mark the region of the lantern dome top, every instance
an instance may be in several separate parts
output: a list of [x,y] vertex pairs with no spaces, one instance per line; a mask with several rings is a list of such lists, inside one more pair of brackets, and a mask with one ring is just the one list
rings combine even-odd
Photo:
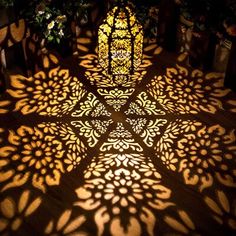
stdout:
[[104,21],[100,28],[107,28],[109,34],[112,30],[113,32],[116,30],[120,30],[125,29],[123,30],[128,30],[130,33],[135,35],[137,32],[142,30],[142,26],[137,21],[134,13],[128,5],[117,5],[119,6],[115,6],[108,14],[107,17]]

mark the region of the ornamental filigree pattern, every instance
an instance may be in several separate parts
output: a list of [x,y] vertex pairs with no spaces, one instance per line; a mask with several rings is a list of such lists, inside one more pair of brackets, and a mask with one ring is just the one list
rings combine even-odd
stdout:
[[[78,198],[74,205],[79,207],[88,211],[95,211],[95,221],[99,231],[99,235],[106,234],[105,225],[109,224],[109,228],[114,235],[117,229],[120,234],[125,232],[125,228],[129,230],[129,234],[135,230],[146,232],[150,235],[153,235],[155,220],[152,210],[153,209],[160,211],[175,205],[174,203],[169,200],[171,196],[171,191],[161,184],[161,176],[156,170],[150,159],[145,157],[141,153],[127,154],[118,153],[120,154],[100,154],[98,158],[94,158],[90,166],[85,172],[85,176],[86,180],[84,185],[75,190]],[[139,206],[142,201],[146,202],[146,206],[140,207]],[[122,219],[124,215],[128,218],[125,221]],[[106,202],[105,206],[100,203]],[[145,178],[141,178],[144,173]],[[143,229],[141,225],[146,225]],[[116,169],[110,168],[114,166]],[[105,175],[105,179],[101,177]],[[158,194],[154,193],[158,190]],[[150,219],[152,223],[150,225]]]
[[[1,162],[1,176],[2,174],[1,182],[5,183],[1,191],[4,191],[10,188],[23,185],[30,179],[31,179],[33,186],[40,189],[45,192],[46,190],[46,185],[58,185],[60,178],[61,174],[64,173],[64,169],[62,159],[64,152],[62,144],[60,141],[55,139],[55,136],[51,135],[45,136],[41,130],[37,128],[31,128],[26,126],[22,126],[16,130],[18,131],[9,130],[8,141],[9,139],[9,145],[0,148],[1,155],[4,157],[10,156],[11,158]],[[8,169],[14,162],[16,166],[17,164],[17,169]]]
[[[213,177],[210,171],[211,167],[215,168],[217,166],[219,167],[215,171],[216,178],[225,185],[228,186],[236,187],[235,176],[235,169],[228,169],[228,160],[232,160],[233,156],[236,156],[235,137],[234,132],[226,133],[225,129],[218,125],[207,128],[204,127],[197,131],[197,135],[189,134],[185,134],[183,139],[178,141],[178,148],[176,149],[177,155],[183,159],[179,162],[180,167],[179,170],[183,175],[186,183],[191,184],[196,184],[200,182],[200,188],[201,190],[205,187],[211,186],[213,182]],[[208,139],[211,135],[211,140]],[[219,142],[221,145],[220,147]]]
[[161,134],[160,130],[162,126],[164,126],[167,122],[166,120],[162,119],[158,119],[154,121],[151,120],[146,127],[143,132],[140,136],[145,139],[144,140],[145,144],[149,147],[152,147],[154,143],[154,142],[153,138]]
[[137,97],[138,99],[136,101],[137,104],[144,109],[145,113],[149,115],[165,115],[165,112],[163,110],[159,109],[157,109],[157,105],[156,102],[150,101],[148,98],[148,96],[146,92],[141,92]]
[[80,103],[78,109],[72,113],[72,117],[80,117],[87,116],[91,115],[93,117],[106,116],[110,116],[111,114],[106,109],[104,105],[100,102],[99,101],[94,94],[90,93],[87,96],[86,101]]
[[41,71],[34,75],[34,77],[27,78],[19,75],[11,76],[11,88],[7,90],[10,95],[18,100],[15,105],[15,111],[21,111],[24,115],[36,112],[41,115],[56,116],[60,117],[64,114],[68,114],[74,107],[77,103],[77,101],[81,99],[85,93],[85,91],[82,87],[82,85],[79,81],[78,78],[70,76],[68,70],[61,69],[58,66],[57,68],[50,70],[47,75],[45,72]]
[[97,144],[98,140],[101,136],[101,134],[95,129],[94,128],[88,121],[82,122],[84,121],[73,121],[72,120],[71,125],[75,127],[79,130],[79,132],[78,134],[87,138],[87,142],[90,147],[94,147]]
[[137,69],[132,75],[125,76],[125,77],[121,75],[116,77],[116,81],[114,83],[112,76],[103,71],[103,70],[100,65],[99,67],[98,60],[98,56],[92,52],[92,53],[79,57],[79,65],[85,68],[86,69],[85,76],[90,82],[93,85],[95,85],[99,87],[116,87],[118,83],[119,84],[123,86],[124,88],[135,87],[136,84],[141,82],[143,78],[147,73],[146,69],[152,65],[152,63],[149,56],[143,55],[143,59],[140,66]]
[[115,111],[120,111],[121,107],[125,105],[128,99],[132,94],[134,91],[134,89],[127,89],[123,91],[124,90],[120,90],[116,88],[113,90],[111,90],[109,91],[105,89],[98,89],[99,94],[103,96],[104,96],[105,99],[107,104],[113,107]]
[[143,151],[142,147],[137,143],[136,143],[132,137],[131,133],[127,130],[125,130],[122,124],[123,123],[118,123],[116,129],[111,132],[108,137],[108,142],[104,142],[100,149],[103,152],[108,152],[114,149],[120,152],[124,152],[125,150],[130,149],[134,151],[139,151],[137,152]]
[[142,132],[144,129],[146,125],[147,121],[147,119],[146,118],[142,118],[134,119],[127,118],[126,122],[127,121],[131,126],[132,124],[132,129],[133,129],[135,133],[139,134],[142,133]]
[[222,88],[222,81],[220,80],[221,74],[214,73],[210,73],[205,75],[199,70],[193,70],[191,73],[185,68],[178,65],[176,68],[168,68],[166,75],[162,76],[156,76],[148,86],[150,94],[161,104],[164,109],[172,113],[187,114],[196,114],[199,112],[203,111],[211,113],[215,113],[217,109],[222,109],[222,102],[217,98],[222,97],[228,94],[230,90]]
[[1,235],[14,235],[18,234],[33,235],[129,235],[234,235],[235,228],[236,146],[236,111],[235,94],[224,88],[222,75],[218,73],[205,74],[199,70],[193,70],[181,65],[163,67],[160,55],[167,56],[155,42],[144,46],[143,60],[136,72],[126,80],[120,76],[120,86],[114,83],[111,76],[106,75],[97,63],[97,55],[91,50],[92,32],[87,32],[77,40],[78,55],[77,70],[71,71],[58,65],[59,59],[45,52],[43,63],[45,68],[30,78],[12,74],[6,94],[1,95],[0,102],[0,229]]

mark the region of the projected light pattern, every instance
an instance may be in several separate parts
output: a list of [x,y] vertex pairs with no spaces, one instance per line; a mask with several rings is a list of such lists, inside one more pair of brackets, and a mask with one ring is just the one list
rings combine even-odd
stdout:
[[[97,58],[93,52],[79,57],[80,71],[85,70],[85,74],[74,73],[48,60],[43,70],[29,78],[18,75],[11,76],[9,89],[0,102],[0,234],[5,235],[34,235],[78,235],[231,235],[236,229],[235,201],[236,173],[235,158],[236,154],[235,119],[236,97],[229,90],[223,88],[222,75],[215,73],[205,74],[198,70],[192,70],[182,65],[169,66],[161,74],[152,58],[146,54],[137,75],[138,80],[127,81],[123,87],[114,86],[104,74],[99,66],[93,66]],[[156,52],[158,48],[154,45],[143,48],[146,53]]]

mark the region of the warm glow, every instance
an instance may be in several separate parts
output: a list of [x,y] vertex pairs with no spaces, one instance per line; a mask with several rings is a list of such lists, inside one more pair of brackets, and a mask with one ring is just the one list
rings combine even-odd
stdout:
[[[133,75],[125,74],[133,71],[126,66],[136,66],[131,55],[141,55],[142,46],[135,48],[141,52],[136,54],[130,50],[121,50],[123,46],[131,47],[135,41],[129,40],[128,36],[102,45],[121,49],[111,51],[114,59],[118,57],[131,58],[128,63],[122,64],[123,74],[118,74],[120,67],[114,66],[114,71],[110,75],[98,65],[96,52],[90,52],[91,32],[77,40],[78,56],[79,67],[73,59],[65,63],[45,49],[40,53],[43,68],[31,77],[27,77],[17,74],[9,76],[7,91],[0,98],[0,235],[42,235],[111,235],[115,236],[166,235],[234,235],[236,228],[236,207],[234,194],[236,186],[236,135],[235,128],[236,100],[235,95],[223,87],[223,74],[212,72],[207,73],[181,65],[175,64],[172,58],[164,53],[157,57],[162,52],[158,44],[149,42],[144,48],[143,60]],[[130,23],[120,13],[120,33]],[[109,66],[116,65],[117,60],[107,61]],[[119,19],[115,16],[107,27]],[[71,69],[66,67],[70,61]]]
[[126,76],[134,73],[134,72],[138,67],[141,63],[142,57],[143,33],[142,27],[137,21],[134,14],[128,6],[116,6],[108,13],[107,17],[104,22],[99,28],[98,35],[99,48],[98,52],[99,60],[99,64],[105,69],[107,73],[112,75],[119,80],[121,75],[125,75]]

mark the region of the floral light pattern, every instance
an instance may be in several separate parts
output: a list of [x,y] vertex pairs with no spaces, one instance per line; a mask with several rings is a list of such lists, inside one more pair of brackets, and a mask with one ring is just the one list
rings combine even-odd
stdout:
[[[145,158],[137,154],[126,155],[122,154],[112,155],[106,155],[105,159],[101,154],[98,160],[98,164],[96,166],[96,157],[85,174],[87,181],[86,179],[85,185],[75,190],[78,198],[74,205],[86,210],[95,211],[95,219],[98,229],[99,227],[98,235],[102,235],[106,233],[104,230],[107,223],[109,224],[110,232],[114,235],[116,231],[122,234],[127,230],[127,220],[129,223],[128,230],[130,234],[138,229],[137,233],[141,233],[141,228],[141,222],[147,227],[142,229],[142,230],[152,236],[153,234],[155,219],[151,209],[163,210],[175,204],[169,201],[172,192],[161,184],[161,175],[156,171],[154,166],[150,163],[147,165],[142,165],[140,170],[139,165],[146,160],[150,161],[150,158]],[[148,202],[146,207],[138,207],[142,201]],[[111,165],[120,166],[114,170],[109,170],[109,166],[113,166]],[[127,217],[126,221],[122,220],[122,215]],[[145,173],[146,178],[142,178],[142,173]],[[101,177],[106,175],[106,181]],[[101,204],[106,202],[105,207]],[[133,163],[136,159],[136,165]],[[158,194],[154,192],[158,190]]]
[[21,111],[24,115],[35,112],[41,115],[56,116],[61,116],[68,113],[76,105],[78,100],[82,98],[85,92],[82,87],[82,85],[76,77],[69,76],[69,70],[60,69],[60,66],[49,71],[48,76],[45,72],[41,71],[34,75],[34,77],[27,78],[19,75],[13,76],[11,78],[11,82],[12,88],[8,89],[8,93],[12,96],[19,99],[16,103],[15,107],[15,111]]
[[[182,172],[185,177],[185,181],[190,184],[198,182],[198,181],[202,182],[204,181],[206,185],[211,186],[213,181],[212,176],[207,170],[211,167],[216,168],[214,167],[219,166],[219,170],[215,172],[219,180],[224,182],[224,184],[231,186],[236,186],[233,180],[235,176],[234,172],[231,173],[232,179],[225,176],[224,172],[228,171],[227,160],[231,160],[236,154],[236,148],[234,145],[236,139],[233,133],[226,135],[224,129],[218,125],[208,128],[204,127],[198,131],[196,137],[190,134],[186,134],[184,138],[178,141],[178,148],[176,151],[181,158],[183,158],[180,163],[180,167],[179,171]],[[219,146],[219,143],[224,143],[228,151],[222,150],[222,147]],[[201,175],[201,181],[198,179]],[[208,139],[211,135],[211,140]],[[187,172],[189,172],[189,178],[187,173]]]
[[206,196],[204,199],[204,200],[207,205],[211,210],[214,217],[220,224],[225,224],[227,225],[234,230],[236,230],[236,216],[235,211],[236,205],[235,198],[232,202],[231,200],[232,204],[229,201],[229,200],[225,194],[222,190],[217,190],[217,191],[213,199],[210,197]]
[[83,215],[77,216],[73,219],[71,221],[72,210],[66,210],[60,217],[57,222],[57,223],[52,220],[50,221],[45,229],[44,234],[47,235],[61,235],[59,234],[68,235],[86,235],[86,233],[81,230],[80,229],[81,225],[85,222],[86,218]]
[[[97,64],[97,55],[89,50],[88,44],[92,40],[88,33],[77,45],[82,52],[78,54],[79,73],[58,67],[50,69],[49,59],[44,58],[45,66],[44,70],[29,78],[17,75],[11,77],[9,89],[0,102],[0,124],[4,124],[0,129],[0,200],[1,208],[0,227],[1,233],[28,232],[43,235],[200,235],[231,235],[235,227],[235,209],[234,196],[236,184],[235,158],[236,152],[234,119],[235,115],[235,99],[228,89],[223,88],[222,75],[215,73],[205,74],[198,70],[192,70],[181,65],[171,66],[165,70],[159,61],[152,59],[151,52],[156,56],[163,52],[155,43],[143,48],[148,55],[144,55],[143,61],[136,73],[120,86],[115,85]],[[39,225],[34,223],[40,221]]]
[[217,109],[222,109],[222,103],[218,98],[226,95],[231,91],[227,89],[222,89],[222,81],[218,79],[222,76],[220,74],[212,73],[206,74],[205,77],[200,70],[193,70],[190,75],[190,72],[185,68],[178,65],[176,68],[168,68],[165,76],[156,76],[148,86],[150,94],[163,106],[163,108],[172,113],[187,114],[191,113],[196,114],[201,111],[203,111],[211,113],[215,113]]
[[116,111],[120,111],[121,107],[126,104],[127,100],[134,91],[134,89],[127,89],[124,91],[120,90],[116,88],[113,90],[111,90],[109,91],[105,89],[100,89],[97,91],[101,94],[100,95],[104,96],[105,99],[108,105],[113,106],[114,110]]
[[[15,132],[10,130],[8,135],[9,145],[1,148],[2,155],[6,157],[10,155],[12,160],[6,160],[1,169],[5,169],[12,162],[17,162],[17,169],[9,172],[2,172],[2,175],[5,175],[4,181],[9,180],[11,181],[3,187],[2,190],[3,191],[13,187],[19,186],[23,184],[30,178],[32,178],[32,183],[35,187],[45,191],[45,184],[50,185],[59,184],[60,174],[65,172],[62,163],[62,157],[64,153],[61,141],[55,140],[55,136],[49,136],[44,137],[43,133],[37,128],[32,129],[31,127],[22,126]],[[31,172],[32,167],[34,171]],[[30,173],[34,173],[33,175]]]
[[4,200],[0,202],[0,210],[1,214],[0,221],[0,231],[2,235],[7,235],[7,232],[11,231],[15,232],[19,229],[23,222],[25,218],[29,218],[37,209],[40,205],[42,201],[43,200],[39,197],[32,199],[31,195],[29,190],[25,190],[21,195],[17,204],[11,197],[6,197]]
[[[68,128],[66,130],[66,139],[63,136],[63,125],[59,133],[56,132],[61,123],[42,123],[33,128],[26,126],[21,126],[16,131],[12,130],[9,130],[8,137],[9,144],[0,148],[1,157],[5,157],[5,160],[1,160],[0,164],[1,170],[1,175],[0,182],[3,183],[1,191],[5,191],[8,189],[23,185],[30,181],[34,187],[39,189],[45,193],[47,186],[59,185],[61,176],[66,171],[64,170],[70,171],[77,166],[84,157],[83,151],[86,150],[83,143],[74,135],[73,131]],[[16,165],[18,168],[10,169],[11,165]],[[61,140],[58,140],[55,135],[61,136]],[[69,148],[68,153],[64,154],[68,147]],[[63,160],[67,154],[67,157],[64,162]],[[75,153],[70,153],[73,151],[78,151]],[[63,141],[67,140],[65,144]]]

